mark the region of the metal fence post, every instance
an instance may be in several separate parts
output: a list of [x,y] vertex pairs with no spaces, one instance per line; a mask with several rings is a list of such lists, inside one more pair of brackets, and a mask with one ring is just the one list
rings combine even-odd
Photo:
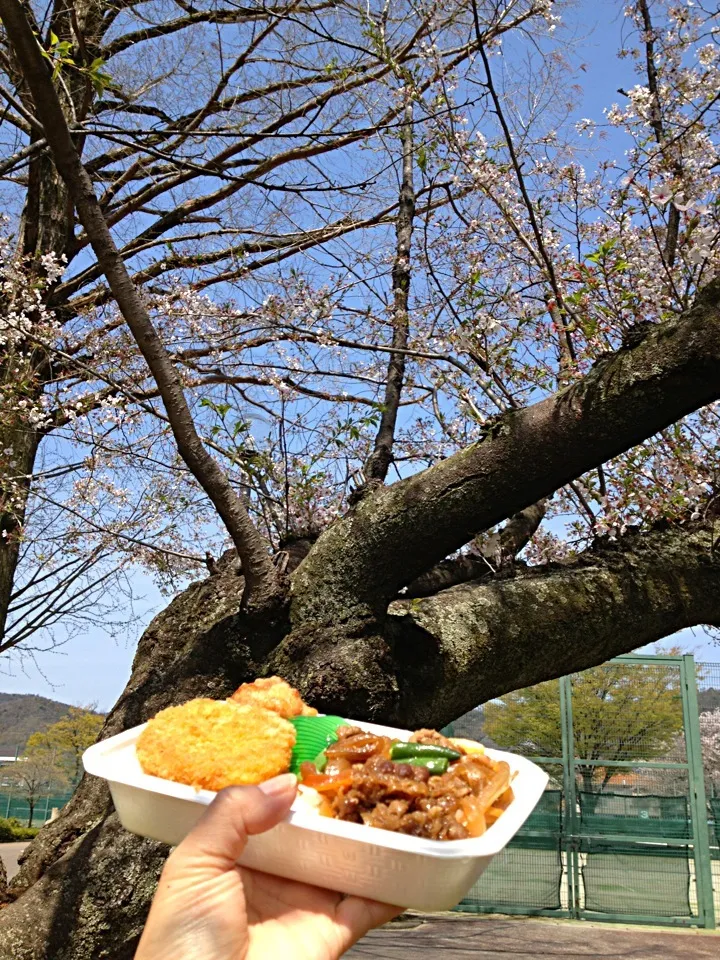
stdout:
[[682,656],[681,673],[683,714],[688,768],[695,875],[699,915],[705,928],[715,929],[715,917],[712,878],[712,865],[709,842],[708,813],[705,791],[703,762],[701,745],[695,664],[693,655],[687,654]]
[[[7,802],[5,816],[6,820],[10,817],[12,798],[14,794],[14,784],[12,778],[11,779],[10,788],[7,797]],[[15,751],[15,759],[14,763],[18,763],[18,759],[20,748],[18,744]]]
[[559,681],[564,800],[564,843],[568,881],[568,909],[571,917],[578,918],[580,902],[579,878],[579,861],[576,840],[576,795],[572,706],[572,685],[570,676],[563,676]]

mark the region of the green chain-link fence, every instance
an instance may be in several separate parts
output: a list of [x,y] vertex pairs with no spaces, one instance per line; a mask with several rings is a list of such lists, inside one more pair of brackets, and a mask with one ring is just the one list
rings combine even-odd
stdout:
[[40,827],[49,819],[54,808],[61,809],[69,800],[72,794],[66,793],[38,796],[35,803],[31,819],[30,814],[30,806],[27,800],[10,788],[4,792],[0,790],[0,817],[7,818],[15,818],[24,826]]
[[720,904],[720,762],[712,736],[717,718],[707,716],[720,706],[720,664],[695,664],[691,656],[628,656],[582,673],[508,695],[460,718],[452,725],[454,733],[529,756],[551,774],[547,792],[523,829],[477,883],[459,909],[472,912],[493,912],[713,927]]

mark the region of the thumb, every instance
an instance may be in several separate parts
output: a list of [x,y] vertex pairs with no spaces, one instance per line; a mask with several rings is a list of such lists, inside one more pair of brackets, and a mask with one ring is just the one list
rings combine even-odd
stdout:
[[203,867],[215,866],[221,872],[234,866],[244,850],[249,836],[267,831],[279,823],[288,813],[297,791],[297,778],[292,774],[283,774],[257,786],[235,786],[224,789],[217,796],[192,830],[173,852],[170,858],[176,867],[185,867],[202,860]]

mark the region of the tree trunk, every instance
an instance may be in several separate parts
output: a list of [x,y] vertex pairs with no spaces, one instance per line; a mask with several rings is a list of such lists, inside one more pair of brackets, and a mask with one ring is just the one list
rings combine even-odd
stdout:
[[[0,390],[0,655],[6,647],[4,643],[7,620],[20,553],[22,534],[31,482],[28,478],[33,472],[40,439],[37,431],[30,426],[15,405],[17,400],[28,399],[34,403],[40,394],[35,384],[36,372],[33,363],[9,351],[0,360],[0,376],[5,390]],[[21,395],[16,384],[27,384]],[[5,455],[5,449],[12,452]]]
[[[467,583],[422,600],[395,602],[384,621],[362,622],[351,615],[332,632],[319,631],[293,611],[291,619],[258,620],[240,610],[241,583],[231,565],[220,565],[220,572],[192,585],[152,622],[140,641],[129,684],[105,723],[104,738],[143,722],[163,707],[200,695],[221,698],[253,676],[281,669],[317,707],[352,718],[383,719],[396,724],[440,726],[479,703],[514,688],[591,666],[694,623],[720,623],[720,562],[711,523],[671,527],[597,546],[573,563],[534,569],[521,568],[492,582]],[[120,828],[103,781],[85,776],[60,818],[44,827],[28,850],[10,892],[19,899],[0,913],[0,960],[131,960],[167,850],[163,845],[133,836]]]
[[594,789],[594,776],[596,767],[585,767],[578,768],[581,776],[582,784],[583,800],[581,806],[581,810],[587,815],[594,815],[599,796]]
[[[37,430],[32,429],[17,408],[17,402],[23,400],[35,404],[44,391],[49,369],[47,358],[32,349],[31,343],[22,343],[19,350],[9,345],[0,350],[0,537],[0,655],[2,651],[9,604],[15,580],[21,543],[20,535],[31,490],[32,474],[41,437]],[[34,156],[28,166],[28,183],[19,230],[16,254],[28,272],[28,282],[32,281],[32,274],[42,277],[41,257],[50,254],[57,256],[65,252],[72,239],[73,219],[67,191],[50,157],[43,152]],[[12,492],[15,502],[8,510],[8,499]],[[2,302],[0,309],[6,309],[7,304]],[[12,476],[24,479],[11,481]],[[4,456],[5,449],[13,452]]]
[[594,792],[593,787],[593,779],[595,771],[593,767],[586,767],[584,766],[579,769],[582,781],[582,791],[586,794],[591,794]]
[[[105,782],[85,776],[59,818],[45,827],[24,854],[22,868],[11,887],[14,897],[27,890],[24,896],[3,911],[0,920],[0,959],[5,960],[95,960],[99,958],[131,960],[167,850],[164,845],[135,837],[122,829],[114,813]],[[191,586],[154,619],[140,640],[130,682],[107,719],[100,737],[108,737],[148,719],[160,709],[199,695],[221,698],[258,673],[262,655],[287,628],[287,624],[257,623],[239,613],[242,582],[232,568]]]

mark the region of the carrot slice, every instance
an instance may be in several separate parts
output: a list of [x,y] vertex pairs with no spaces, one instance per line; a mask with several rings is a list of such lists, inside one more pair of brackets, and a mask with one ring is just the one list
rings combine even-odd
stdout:
[[350,770],[339,776],[328,776],[324,774],[310,774],[303,776],[302,784],[313,788],[319,792],[324,793],[334,793],[346,786],[350,786],[352,782],[352,776]]

